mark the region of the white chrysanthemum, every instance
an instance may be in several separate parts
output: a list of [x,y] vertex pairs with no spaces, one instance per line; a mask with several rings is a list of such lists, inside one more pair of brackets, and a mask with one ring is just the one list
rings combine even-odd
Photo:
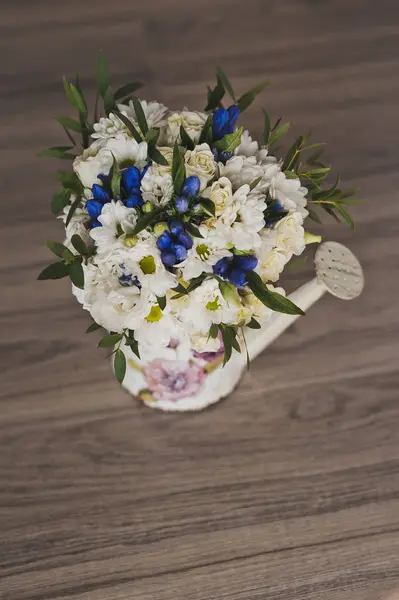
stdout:
[[135,208],[127,208],[120,200],[110,202],[105,204],[98,219],[102,226],[93,228],[90,232],[90,236],[95,242],[99,254],[104,255],[108,254],[123,243],[120,239],[122,233],[131,233],[137,221],[137,213]]
[[302,186],[299,178],[287,178],[285,174],[281,171],[271,178],[269,190],[271,197],[279,201],[284,209],[299,211],[304,219],[309,214],[305,207],[307,203],[306,197],[308,190]]
[[145,318],[140,320],[134,327],[135,334],[135,338],[141,346],[153,346],[156,339],[156,345],[162,347],[167,347],[173,337],[179,339],[181,327],[179,323],[167,310],[161,311],[156,302],[148,305],[148,313]]
[[[121,133],[129,136],[128,130],[126,126],[121,120],[118,116],[113,113],[109,113],[108,117],[102,117],[98,122],[93,124],[94,133],[90,136],[94,139],[100,139],[105,140],[111,137],[114,137]],[[123,112],[124,116],[128,117],[125,112]]]
[[193,247],[187,253],[187,258],[178,266],[182,271],[182,276],[185,281],[189,281],[203,273],[211,273],[215,264],[221,259],[232,255],[226,247],[226,242],[215,232],[210,230],[204,225],[199,228],[203,238],[193,237]]
[[[148,102],[145,100],[140,100],[143,111],[146,118],[147,124],[150,129],[156,127],[160,128],[166,126],[166,115],[168,111],[167,107],[160,103],[154,101]],[[133,121],[137,129],[140,131],[138,124],[133,102],[131,100],[128,105],[119,104],[118,107],[119,111],[124,113],[127,117]]]
[[198,143],[201,133],[207,118],[207,114],[195,111],[189,111],[185,109],[180,112],[175,112],[168,117],[166,130],[165,134],[167,143],[172,146],[176,140],[181,143],[180,131],[180,127],[183,126],[186,132],[196,144]]
[[[221,176],[227,177],[232,183],[233,189],[237,189],[245,184],[251,185],[250,184],[260,177],[263,178],[264,170],[260,164],[258,164],[255,156],[248,157],[242,156],[234,156],[227,161],[225,165],[219,164],[220,172]],[[263,184],[263,181],[260,181],[257,186],[257,190],[265,191],[267,186]]]
[[188,150],[185,154],[184,158],[187,177],[195,175],[200,179],[201,187],[200,186],[201,191],[205,189],[210,181],[214,178],[217,170],[217,166],[212,152],[208,144],[204,143],[196,146],[193,150]]
[[141,190],[143,199],[146,203],[147,201],[156,206],[163,206],[170,202],[174,191],[172,176],[168,173],[160,174],[157,166],[152,165],[147,171],[141,182]]
[[96,140],[89,148],[84,151],[82,155],[74,160],[73,167],[84,187],[91,188],[95,183],[100,184],[101,182],[98,178],[99,174],[108,175],[115,159],[119,165],[124,166],[135,164],[141,169],[146,162],[147,154],[147,142],[138,143],[132,138],[120,132],[116,137],[109,138],[106,140]]
[[239,145],[235,150],[234,154],[248,157],[253,156],[258,152],[259,148],[258,142],[251,137],[248,130],[244,130],[241,137],[241,141]]
[[180,314],[180,319],[191,332],[199,332],[206,333],[210,328],[213,323],[235,324],[237,321],[237,316],[238,308],[228,303],[224,298],[220,290],[218,281],[214,279],[204,280],[202,284],[189,294],[185,305]]
[[218,217],[227,211],[227,209],[233,205],[234,201],[231,181],[226,177],[222,177],[216,181],[209,187],[204,190],[203,197],[208,198],[215,204],[215,216]]

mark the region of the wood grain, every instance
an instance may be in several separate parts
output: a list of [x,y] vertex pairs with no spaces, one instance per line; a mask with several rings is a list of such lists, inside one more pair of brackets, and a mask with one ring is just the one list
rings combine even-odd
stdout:
[[[201,0],[188,4],[180,0],[55,2],[48,0],[6,2],[1,7],[0,145],[2,196],[0,207],[1,338],[0,473],[0,596],[2,600],[312,600],[394,600],[399,594],[399,384],[398,241],[399,227],[398,118],[399,9],[395,0],[248,0]],[[117,83],[138,78],[146,82],[145,97],[155,97],[173,107],[203,107],[205,85],[212,82],[214,64],[222,64],[240,91],[267,75],[273,80],[262,101],[274,117],[282,115],[294,123],[294,133],[312,129],[315,138],[329,141],[329,155],[348,186],[360,186],[365,202],[354,210],[356,235],[328,223],[324,237],[348,243],[365,267],[366,287],[362,297],[350,304],[326,297],[254,363],[250,372],[230,399],[201,414],[165,415],[142,407],[119,389],[92,336],[83,335],[88,319],[72,299],[67,282],[35,282],[36,274],[50,260],[43,241],[61,236],[61,228],[48,212],[55,162],[33,158],[38,149],[63,142],[50,117],[66,113],[59,75],[79,71],[90,94],[94,90],[93,67],[98,48],[106,50]],[[245,115],[245,124],[260,132],[260,102]],[[291,287],[311,274],[290,275]]]

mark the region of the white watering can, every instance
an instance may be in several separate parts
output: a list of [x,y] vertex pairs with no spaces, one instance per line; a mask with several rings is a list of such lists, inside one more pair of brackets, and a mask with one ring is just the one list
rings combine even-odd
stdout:
[[[228,363],[223,368],[223,355],[199,355],[184,343],[174,339],[169,348],[158,348],[155,339],[154,344],[139,361],[127,346],[123,348],[127,359],[127,369],[123,385],[125,389],[149,406],[167,411],[183,411],[200,410],[220,400],[233,391],[247,368],[246,354],[244,348],[241,354],[234,352]],[[327,292],[340,299],[349,300],[358,296],[363,289],[364,281],[361,265],[351,251],[344,246],[335,242],[327,242],[320,245],[315,255],[316,277],[293,292],[289,298],[305,312]],[[299,316],[276,313],[257,330],[245,328],[245,336],[250,362],[262,352],[296,320]]]

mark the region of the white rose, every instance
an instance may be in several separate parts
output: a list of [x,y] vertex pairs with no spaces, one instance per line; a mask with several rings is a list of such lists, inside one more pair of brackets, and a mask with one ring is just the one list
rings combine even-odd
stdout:
[[[231,181],[234,188],[236,189],[245,184],[249,185],[258,178],[263,178],[264,170],[261,165],[258,164],[256,157],[234,156],[226,162],[224,166],[220,164],[220,174],[226,177]],[[265,191],[266,187],[261,180],[256,187],[256,191]]]
[[154,174],[162,176],[166,174],[170,174],[171,172],[173,157],[173,148],[166,146],[158,146],[157,149],[167,161],[169,165],[161,165],[153,162],[151,167]]
[[180,140],[180,128],[182,124],[187,133],[196,144],[199,140],[199,138],[207,117],[205,113],[196,112],[183,110],[182,112],[174,112],[168,119],[168,127],[166,135],[169,143],[173,144],[175,140]]
[[303,218],[299,212],[295,212],[286,216],[277,223],[274,228],[276,235],[276,247],[286,252],[291,252],[296,255],[300,255],[305,249],[305,232],[303,226]]
[[220,216],[225,212],[227,208],[233,204],[233,195],[231,181],[224,176],[217,181],[213,183],[211,187],[206,189],[203,196],[211,199],[215,206],[215,213],[216,217]]
[[292,256],[292,252],[285,252],[277,248],[274,248],[260,256],[256,270],[264,280],[276,282],[279,278],[285,266]]
[[208,144],[205,143],[197,146],[192,151],[188,150],[185,154],[184,161],[185,159],[186,171],[187,177],[194,175],[200,178],[201,186],[201,191],[205,189],[209,182],[212,180],[216,173],[217,167],[211,150]]

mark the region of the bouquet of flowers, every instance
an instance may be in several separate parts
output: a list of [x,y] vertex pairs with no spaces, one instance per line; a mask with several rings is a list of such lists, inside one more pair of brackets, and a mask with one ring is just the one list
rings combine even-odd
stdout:
[[[94,320],[87,331],[103,328],[106,332],[98,345],[113,348],[115,377],[122,383],[127,364],[122,348],[126,344],[138,357],[148,343],[167,346],[173,338],[185,335],[194,351],[201,353],[224,351],[224,362],[243,346],[238,343],[247,328],[260,328],[260,323],[275,311],[296,314],[303,312],[285,296],[283,288],[274,288],[289,261],[303,252],[307,243],[318,242],[321,238],[306,231],[303,225],[308,218],[319,221],[320,208],[336,219],[353,224],[346,207],[355,191],[340,189],[339,178],[331,185],[326,183],[331,168],[321,162],[322,145],[309,143],[309,136],[299,136],[284,155],[278,147],[289,128],[289,123],[278,120],[273,125],[264,110],[263,140],[259,144],[240,124],[242,115],[265,86],[266,82],[237,97],[225,73],[219,67],[216,72],[216,86],[209,90],[204,111],[171,110],[159,102],[140,100],[134,95],[141,84],[132,83],[115,90],[110,85],[104,56],[100,53],[97,69],[98,92],[94,116],[90,117],[80,82],[64,80],[66,97],[79,116],[57,118],[71,141],[70,145],[51,148],[40,153],[71,162],[71,169],[57,171],[61,188],[52,198],[52,212],[64,221],[65,243],[48,242],[48,248],[59,258],[39,274],[39,279],[55,279],[70,276],[74,295]],[[103,116],[99,116],[99,98],[103,106]]]

